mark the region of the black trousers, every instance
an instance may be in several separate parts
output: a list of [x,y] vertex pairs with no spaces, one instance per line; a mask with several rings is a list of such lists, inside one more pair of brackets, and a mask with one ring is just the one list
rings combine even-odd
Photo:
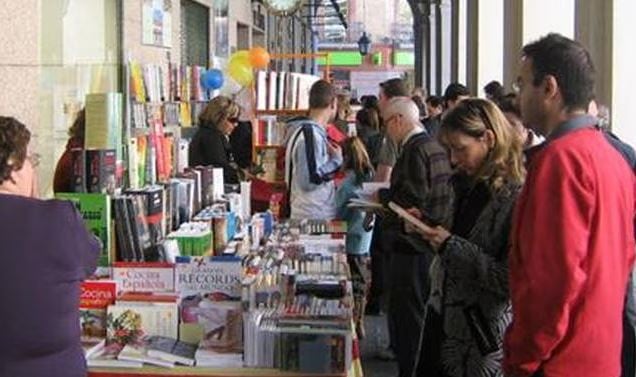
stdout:
[[368,302],[370,306],[374,306],[381,307],[383,296],[385,292],[386,268],[385,257],[387,253],[384,252],[382,246],[382,240],[381,217],[377,216],[375,220],[375,224],[373,229],[371,245],[371,285],[369,291],[369,298]]
[[623,317],[623,334],[622,357],[622,370],[621,377],[634,377],[636,374],[636,335],[634,329],[629,321],[625,315]]
[[441,346],[444,339],[443,328],[443,316],[429,307],[427,311],[425,324],[423,332],[423,336],[419,362],[417,368],[417,377],[445,377],[442,371],[441,358]]
[[[389,328],[393,335],[393,344],[398,366],[400,377],[412,377],[416,371],[419,360],[421,341],[423,332],[425,309],[430,287],[429,285],[428,272],[432,257],[427,253],[421,254],[397,252],[392,250],[389,282],[389,304],[388,308]],[[409,245],[398,242],[394,242],[394,250],[409,250]]]

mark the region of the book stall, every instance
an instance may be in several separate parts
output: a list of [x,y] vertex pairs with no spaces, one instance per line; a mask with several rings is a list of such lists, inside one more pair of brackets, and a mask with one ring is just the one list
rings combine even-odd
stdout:
[[[86,99],[86,147],[73,152],[73,192],[56,194],[56,198],[73,201],[82,215],[88,229],[100,239],[103,246],[94,276],[82,284],[80,303],[80,328],[90,377],[125,376],[301,376],[308,375],[335,376],[362,375],[352,321],[352,289],[344,248],[346,224],[340,222],[302,221],[279,221],[276,204],[271,211],[252,211],[252,181],[225,186],[222,169],[209,166],[188,167],[188,130],[194,130],[200,113],[218,85],[218,70],[172,65],[142,65],[131,61],[126,67],[127,93],[89,94]],[[306,75],[258,72],[257,98],[259,111],[280,108],[284,112],[301,113],[306,106],[308,88],[317,78]],[[281,147],[281,126],[269,118],[268,126],[256,128],[255,148]],[[276,167],[263,171],[277,181]]]
[[342,376],[353,375],[358,361],[354,360],[357,345],[351,323],[352,307],[351,285],[344,247],[345,224],[338,222],[310,222],[273,224],[271,213],[255,214],[247,230],[227,244],[221,253],[212,253],[212,243],[206,256],[178,256],[174,263],[113,263],[111,279],[85,282],[82,289],[82,327],[90,376],[131,375],[266,375],[307,375]]

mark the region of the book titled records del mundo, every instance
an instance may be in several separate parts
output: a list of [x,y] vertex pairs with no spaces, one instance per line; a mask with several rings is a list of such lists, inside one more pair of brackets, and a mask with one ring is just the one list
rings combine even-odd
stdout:
[[177,257],[175,268],[175,290],[181,293],[181,297],[185,297],[198,295],[204,297],[208,297],[213,296],[215,301],[226,300],[238,300],[241,296],[241,282],[242,278],[241,271],[241,262],[240,258],[228,257]]

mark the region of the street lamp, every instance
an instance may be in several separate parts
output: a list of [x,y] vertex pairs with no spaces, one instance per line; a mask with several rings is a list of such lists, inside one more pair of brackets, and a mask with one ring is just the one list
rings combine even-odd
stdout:
[[369,49],[371,44],[371,40],[367,37],[366,31],[365,33],[364,31],[362,35],[357,42],[359,49],[360,54],[363,56],[367,55],[369,53]]

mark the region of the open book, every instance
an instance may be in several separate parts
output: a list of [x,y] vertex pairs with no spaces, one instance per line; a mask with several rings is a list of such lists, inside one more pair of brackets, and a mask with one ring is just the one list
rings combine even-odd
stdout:
[[424,232],[430,232],[432,229],[432,227],[426,224],[416,217],[412,215],[403,208],[394,202],[388,202],[388,207],[393,211],[401,218],[407,221],[418,229]]
[[375,210],[380,210],[384,208],[381,203],[376,202],[369,200],[358,198],[351,198],[347,205],[350,208],[357,208],[359,209],[372,211]]

